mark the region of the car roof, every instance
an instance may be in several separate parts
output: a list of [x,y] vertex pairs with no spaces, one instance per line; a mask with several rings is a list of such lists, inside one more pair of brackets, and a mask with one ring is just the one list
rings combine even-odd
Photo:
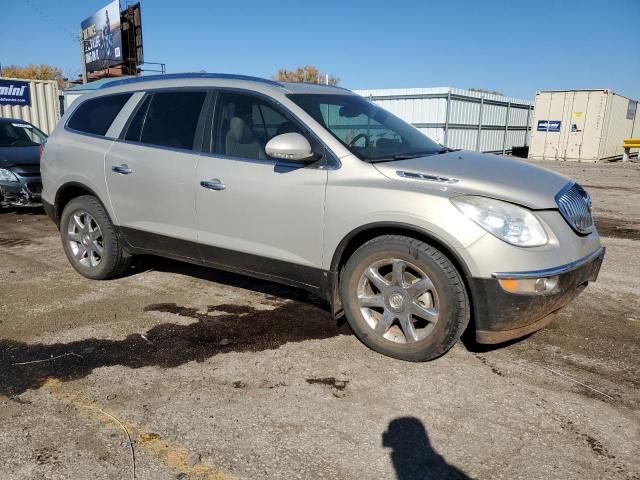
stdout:
[[193,86],[198,85],[207,86],[241,86],[246,88],[257,87],[261,90],[272,90],[283,93],[332,94],[347,94],[356,95],[350,91],[341,87],[319,84],[282,82],[252,76],[217,73],[179,73],[175,74],[152,75],[115,79],[102,83],[96,90],[110,89],[116,87],[122,87],[117,90],[124,91],[133,89],[154,88],[167,88],[179,86]]
[[6,117],[0,117],[0,123],[19,123],[31,125],[30,123],[21,119]]

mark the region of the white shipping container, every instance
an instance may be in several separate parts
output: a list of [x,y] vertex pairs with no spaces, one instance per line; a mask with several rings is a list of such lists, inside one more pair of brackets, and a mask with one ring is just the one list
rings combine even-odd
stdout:
[[370,100],[418,128],[432,139],[448,147],[486,152],[505,153],[516,147],[527,145],[533,103],[527,100],[449,87],[428,88],[354,90],[354,92]]
[[30,105],[0,105],[0,117],[21,119],[34,125],[48,135],[52,132],[56,124],[60,118],[60,106],[59,93],[56,81],[50,80],[39,80],[17,79],[4,77],[0,77],[0,80],[4,80],[25,82],[29,82]]
[[536,93],[529,158],[544,160],[588,161],[609,160],[621,158],[623,153],[623,140],[639,133],[637,117],[637,102],[606,89],[594,90],[542,91]]

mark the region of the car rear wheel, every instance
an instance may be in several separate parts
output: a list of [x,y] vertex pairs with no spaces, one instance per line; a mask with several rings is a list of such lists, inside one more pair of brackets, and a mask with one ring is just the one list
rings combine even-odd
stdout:
[[70,201],[65,207],[61,216],[60,229],[63,246],[66,254],[71,264],[79,273],[88,278],[95,279],[107,279],[119,275],[130,266],[131,257],[126,255],[113,226],[104,208],[95,197],[87,195],[78,197]]
[[438,357],[447,352],[461,336],[469,321],[469,303],[465,287],[459,272],[444,254],[430,245],[410,237],[388,235],[375,238],[358,248],[347,262],[341,274],[340,287],[341,297],[347,319],[357,337],[365,344],[377,352],[407,361],[427,361]]

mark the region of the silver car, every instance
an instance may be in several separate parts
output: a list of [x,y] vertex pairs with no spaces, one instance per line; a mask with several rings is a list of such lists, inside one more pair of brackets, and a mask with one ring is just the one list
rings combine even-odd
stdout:
[[283,83],[251,77],[216,74],[178,74],[117,80],[74,102],[48,140],[41,162],[44,207],[60,229],[64,251],[76,270],[90,279],[106,279],[124,273],[133,255],[149,253],[255,276],[307,289],[326,300],[335,316],[344,314],[359,340],[384,355],[412,361],[426,361],[446,353],[468,327],[480,343],[498,343],[532,333],[552,320],[553,314],[596,278],[605,252],[594,227],[589,195],[571,179],[514,159],[445,148],[395,116],[347,90],[319,85]]

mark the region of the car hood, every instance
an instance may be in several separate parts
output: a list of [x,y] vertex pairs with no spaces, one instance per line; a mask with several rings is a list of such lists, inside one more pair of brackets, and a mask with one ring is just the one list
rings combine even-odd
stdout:
[[[446,153],[390,162],[377,163],[373,164],[381,173],[392,180],[432,186],[436,188],[446,186],[449,192],[486,196],[511,202],[535,209],[558,208],[554,197],[570,179],[551,171],[527,163],[514,157],[509,157],[465,151],[454,151]],[[429,180],[399,176],[398,171],[414,174],[421,174],[430,176],[445,177],[452,181],[448,183],[439,180]]]
[[39,146],[34,146],[32,147],[0,147],[0,167],[4,168],[17,165],[24,165],[39,164],[40,159],[39,156]]

